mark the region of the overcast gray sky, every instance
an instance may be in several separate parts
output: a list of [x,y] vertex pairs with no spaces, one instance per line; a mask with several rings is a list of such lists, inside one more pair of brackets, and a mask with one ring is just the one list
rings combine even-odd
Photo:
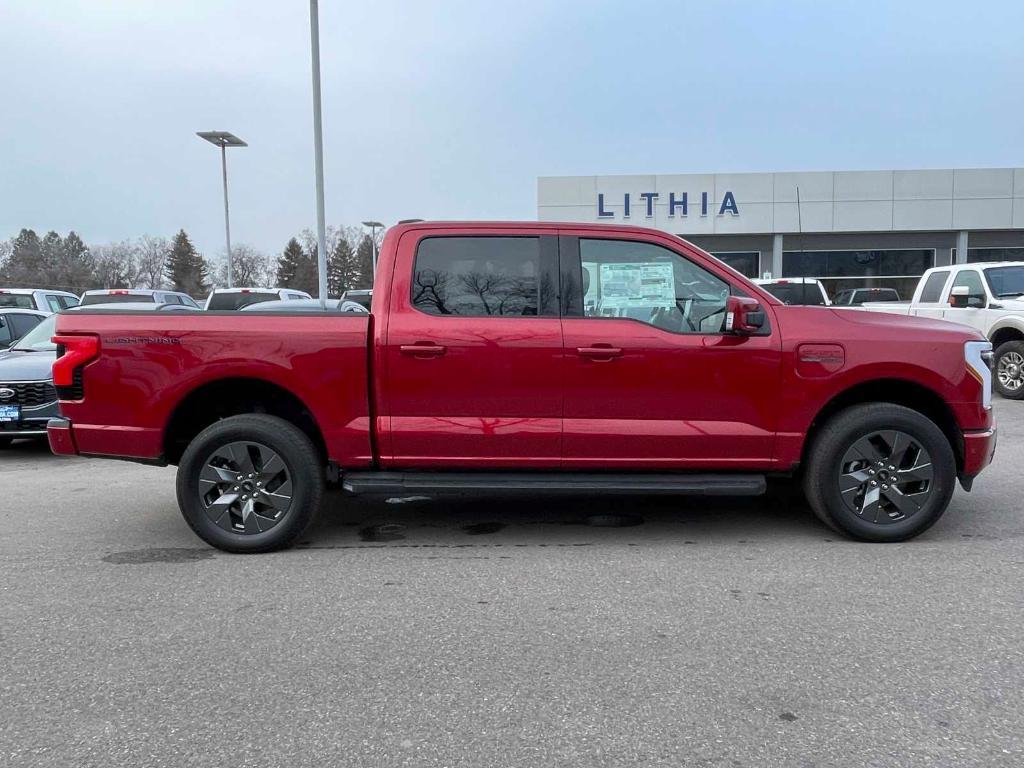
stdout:
[[[1024,165],[1024,1],[821,2],[519,0],[515,3],[448,0],[321,1],[327,217],[332,225],[405,218],[535,218],[537,175],[1000,166]],[[308,2],[301,0],[0,0],[0,239],[22,228],[76,230],[90,243],[186,229],[207,256],[223,251],[218,151],[194,136],[195,130],[232,130],[251,145],[229,153],[233,240],[276,252],[300,229],[314,226]]]

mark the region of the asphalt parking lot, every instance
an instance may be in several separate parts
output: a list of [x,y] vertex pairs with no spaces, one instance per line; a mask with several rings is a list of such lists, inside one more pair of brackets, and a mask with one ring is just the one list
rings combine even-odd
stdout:
[[[742,503],[667,499],[559,499],[351,503],[332,494],[320,522],[297,549],[272,555],[232,556],[211,550],[193,536],[176,511],[173,469],[52,457],[43,449],[19,443],[0,455],[0,713],[0,764],[14,766],[150,765],[671,766],[1018,766],[1024,764],[1024,513],[1020,502],[1024,403],[997,402],[1000,444],[995,463],[969,496],[959,490],[944,520],[916,541],[893,546],[846,542],[782,496]],[[584,524],[589,515],[617,515],[630,525],[605,527]]]

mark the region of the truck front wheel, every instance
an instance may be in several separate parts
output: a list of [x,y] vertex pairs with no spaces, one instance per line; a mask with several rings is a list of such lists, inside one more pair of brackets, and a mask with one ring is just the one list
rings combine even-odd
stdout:
[[1024,399],[1024,341],[1011,341],[999,345],[995,353],[995,365],[994,386],[997,392],[1005,398],[1017,400]]
[[229,552],[248,553],[266,552],[287,547],[297,539],[313,521],[319,508],[324,482],[322,462],[308,436],[285,419],[261,414],[228,417],[210,426],[191,441],[180,462],[177,477],[177,498],[184,518],[199,537],[216,548]]
[[851,407],[835,415],[823,426],[810,447],[804,477],[804,487],[807,498],[816,515],[829,526],[854,538],[866,541],[887,542],[907,540],[925,531],[941,517],[950,502],[956,481],[956,465],[952,449],[945,435],[932,421],[916,411],[892,404],[873,403]]

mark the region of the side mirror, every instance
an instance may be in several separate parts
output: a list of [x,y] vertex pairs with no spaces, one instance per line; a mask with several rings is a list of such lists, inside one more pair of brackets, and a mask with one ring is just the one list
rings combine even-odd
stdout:
[[986,300],[983,295],[975,294],[971,294],[968,286],[958,286],[952,288],[950,292],[949,305],[954,308],[984,308],[986,305]]
[[731,333],[739,335],[749,335],[755,333],[763,327],[766,320],[766,316],[764,311],[756,300],[751,298],[738,296],[728,296],[726,304],[726,315],[724,329],[727,333]]

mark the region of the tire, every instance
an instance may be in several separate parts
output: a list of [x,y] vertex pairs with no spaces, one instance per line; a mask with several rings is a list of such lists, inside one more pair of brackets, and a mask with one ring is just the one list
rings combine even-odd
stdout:
[[7,437],[0,437],[0,449],[4,449],[9,447],[13,442],[13,438]]
[[1024,341],[1012,341],[1001,344],[996,350],[994,363],[993,380],[994,389],[1002,396],[1007,399],[1018,400],[1024,399]]
[[945,512],[954,491],[957,471],[953,451],[947,438],[935,423],[916,411],[888,403],[873,403],[850,407],[837,414],[824,424],[810,447],[803,480],[806,497],[814,513],[830,527],[855,539],[874,542],[897,542],[915,537],[933,525]]
[[177,498],[182,515],[194,532],[207,543],[224,551],[238,553],[263,553],[288,547],[312,524],[319,509],[324,485],[323,462],[307,435],[288,421],[274,416],[251,414],[226,418],[207,428],[191,441],[183,455],[177,473]]

